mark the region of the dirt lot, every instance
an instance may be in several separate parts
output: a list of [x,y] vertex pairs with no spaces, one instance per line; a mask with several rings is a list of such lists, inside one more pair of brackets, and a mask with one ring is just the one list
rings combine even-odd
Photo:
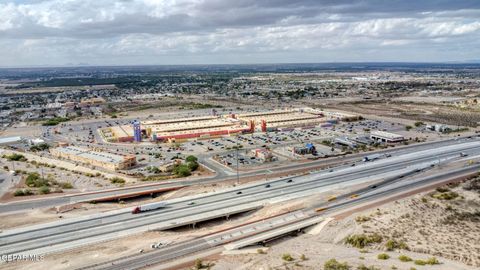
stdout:
[[[423,269],[427,270],[440,269],[444,270],[477,269],[480,265],[480,198],[478,189],[480,185],[477,179],[476,186],[477,190],[465,190],[463,186],[471,186],[470,181],[457,187],[448,187],[449,191],[439,188],[443,192],[435,191],[419,194],[412,197],[388,203],[377,209],[370,209],[342,219],[332,221],[317,235],[303,234],[297,237],[291,237],[270,243],[270,247],[265,254],[258,254],[254,248],[254,254],[225,255],[212,267],[217,270],[260,269],[321,269],[326,261],[330,259],[335,259],[340,262],[346,262],[354,269],[361,265],[377,267],[367,269]],[[376,233],[383,239],[378,243],[374,243],[361,248],[356,248],[345,244],[345,239],[352,235],[372,235]],[[433,257],[437,258],[440,264],[432,265],[417,265],[414,260],[427,260]],[[393,240],[398,244],[391,251],[387,250],[386,244],[388,240]],[[401,254],[410,257],[413,261],[403,262],[398,259]],[[376,258],[381,252],[389,255],[389,259],[383,260]],[[285,253],[292,256],[294,261],[287,261],[281,258]],[[399,243],[403,243],[401,248],[397,247]],[[455,192],[458,196],[449,196]],[[443,198],[456,197],[450,200]],[[304,254],[305,260],[300,259]]]
[[367,102],[363,101],[361,102],[341,102],[337,104],[331,104],[327,106],[330,109],[339,109],[357,113],[364,115],[370,115],[406,119],[417,121],[423,121],[427,123],[441,123],[455,126],[460,125],[465,126],[476,127],[480,121],[480,112],[472,110],[467,110],[455,107],[454,106],[407,102],[401,101],[373,101]]

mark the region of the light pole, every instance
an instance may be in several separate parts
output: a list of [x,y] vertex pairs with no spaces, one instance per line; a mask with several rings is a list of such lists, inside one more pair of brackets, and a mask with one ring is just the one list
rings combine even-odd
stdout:
[[236,166],[237,180],[237,184],[239,184],[239,159],[238,154],[239,146],[237,142],[236,151]]

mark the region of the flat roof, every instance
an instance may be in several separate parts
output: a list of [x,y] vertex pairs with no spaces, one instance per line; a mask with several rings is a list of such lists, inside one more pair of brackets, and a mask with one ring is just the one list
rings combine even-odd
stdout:
[[141,125],[147,126],[152,125],[166,124],[170,123],[187,122],[191,122],[208,120],[212,119],[221,118],[218,116],[201,116],[197,117],[183,118],[179,118],[160,120],[155,120],[145,121],[141,121]]
[[22,137],[18,136],[14,136],[10,137],[1,137],[0,140],[0,144],[3,144],[14,143],[18,142],[22,140]]
[[113,153],[101,152],[94,151],[90,149],[77,147],[73,146],[69,146],[65,147],[60,147],[53,149],[59,152],[62,152],[67,154],[74,155],[102,162],[111,163],[120,163],[124,161],[125,160],[125,156],[114,154]]
[[386,138],[391,139],[403,138],[403,135],[401,135],[393,133],[382,131],[372,131],[370,134],[375,136],[382,137]]

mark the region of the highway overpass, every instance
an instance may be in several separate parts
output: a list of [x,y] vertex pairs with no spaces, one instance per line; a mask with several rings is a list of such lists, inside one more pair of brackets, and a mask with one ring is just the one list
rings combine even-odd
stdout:
[[0,234],[0,249],[2,254],[20,253],[24,252],[33,253],[49,253],[116,238],[150,230],[161,230],[199,222],[206,219],[221,216],[225,216],[261,207],[266,203],[274,203],[306,196],[324,191],[342,188],[365,182],[380,181],[394,177],[401,177],[414,171],[424,169],[439,163],[451,162],[459,158],[461,152],[472,155],[480,153],[480,141],[473,140],[452,145],[400,155],[372,162],[362,163],[356,166],[302,176],[245,185],[210,193],[176,199],[167,201],[169,208],[134,215],[130,213],[130,209],[118,210],[96,215],[65,220],[5,231]]

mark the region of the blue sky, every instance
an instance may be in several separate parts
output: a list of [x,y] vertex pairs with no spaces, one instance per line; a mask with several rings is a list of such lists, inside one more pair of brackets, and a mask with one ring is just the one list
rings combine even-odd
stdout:
[[222,1],[218,0],[124,0],[120,1],[100,0],[28,0],[0,1],[0,66],[41,66],[86,64],[95,65],[176,64],[206,64],[376,61],[431,62],[480,60],[480,1],[473,0],[457,1],[438,0],[432,1],[368,0],[358,1],[334,0],[265,0]]

